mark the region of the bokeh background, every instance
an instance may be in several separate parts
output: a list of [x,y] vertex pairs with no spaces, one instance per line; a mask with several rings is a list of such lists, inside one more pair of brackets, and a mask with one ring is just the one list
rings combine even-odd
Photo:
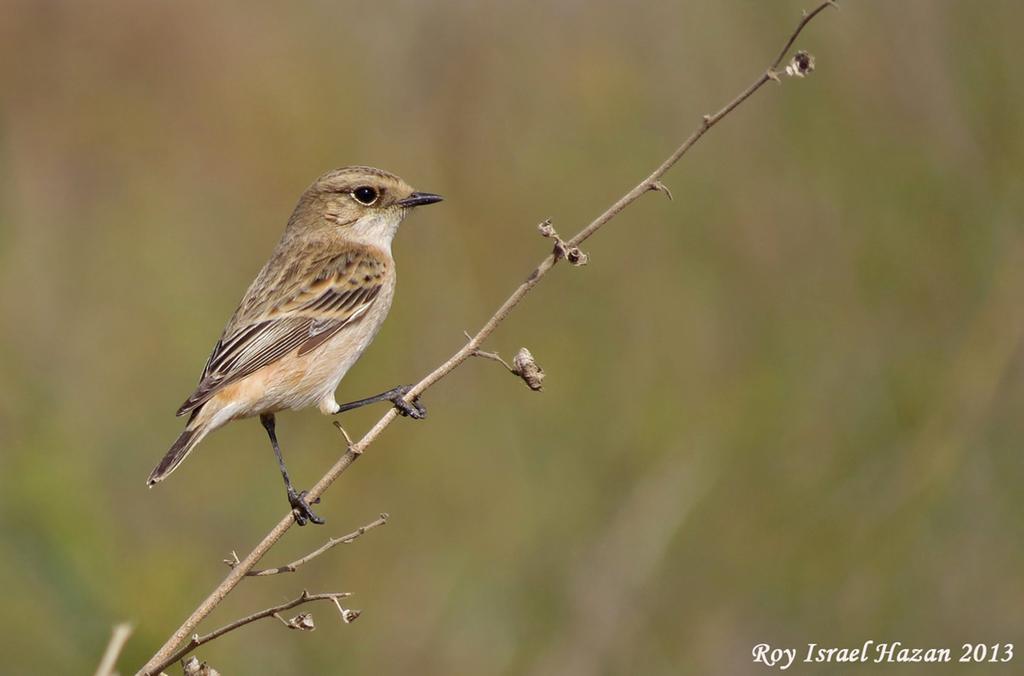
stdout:
[[[666,179],[675,201],[651,194],[587,243],[588,267],[555,269],[487,346],[508,357],[526,344],[549,373],[544,393],[533,394],[490,361],[473,360],[429,392],[427,422],[399,421],[325,497],[326,527],[293,529],[265,563],[280,564],[388,511],[391,523],[289,575],[246,581],[203,626],[205,630],[308,590],[351,592],[364,617],[346,627],[329,606],[312,607],[318,631],[299,635],[270,620],[225,637],[198,653],[224,673],[477,674],[758,674],[750,655],[754,644],[856,646],[869,639],[957,650],[963,642],[1022,642],[1024,370],[1024,134],[1021,130],[1020,2],[850,2],[818,19],[797,43],[818,57],[814,76],[769,87],[714,130]],[[351,399],[417,379],[462,345],[550,247],[533,226],[546,217],[570,235],[655,166],[698,122],[748,84],[774,56],[807,2],[303,2],[65,2],[4,0],[0,25],[0,439],[0,652],[6,674],[92,673],[115,621],[136,623],[120,668],[136,669],[226,573],[221,558],[250,548],[282,514],[285,500],[271,451],[257,422],[238,423],[212,435],[168,482],[148,491],[143,480],[182,427],[174,416],[239,296],[267,256],[301,191],[324,170],[356,162],[384,167],[448,201],[414,214],[398,237],[399,291],[389,322],[338,393]],[[342,450],[331,421],[311,411],[281,416],[279,430],[296,483],[310,486]],[[792,673],[932,673],[924,667],[795,666]],[[380,408],[345,415],[346,429],[359,435],[384,411]],[[1012,665],[946,666],[942,673],[1016,673]]]

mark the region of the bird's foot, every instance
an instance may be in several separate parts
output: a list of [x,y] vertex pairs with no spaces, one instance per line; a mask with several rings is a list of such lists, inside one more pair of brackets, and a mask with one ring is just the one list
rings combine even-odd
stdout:
[[[313,512],[306,498],[308,491],[296,492],[293,487],[289,487],[287,493],[289,502],[293,509],[293,515],[298,526],[304,526],[307,520],[315,524],[324,524],[325,520]],[[320,502],[320,498],[316,498],[312,504],[316,504]]]
[[418,396],[414,398],[412,402],[407,402],[404,398],[412,388],[412,384],[395,388],[392,392],[395,394],[390,399],[400,415],[414,419],[419,420],[426,418],[427,414],[427,410],[419,400]]

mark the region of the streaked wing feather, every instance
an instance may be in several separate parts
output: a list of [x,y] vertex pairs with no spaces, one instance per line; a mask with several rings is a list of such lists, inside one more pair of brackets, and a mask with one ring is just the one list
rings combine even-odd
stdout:
[[382,263],[375,258],[358,251],[351,251],[330,259],[321,267],[310,283],[301,286],[290,296],[270,308],[258,319],[233,330],[218,341],[208,361],[195,391],[178,410],[179,415],[195,410],[222,388],[280,359],[294,350],[303,355],[311,351],[363,316],[378,296],[383,284]]
[[379,286],[362,294],[363,298],[358,301],[358,305],[352,305],[352,311],[347,320],[343,322],[335,320],[317,320],[310,326],[308,339],[300,346],[297,355],[301,356],[306,354],[328,340],[346,326],[356,321],[369,309],[380,290]]

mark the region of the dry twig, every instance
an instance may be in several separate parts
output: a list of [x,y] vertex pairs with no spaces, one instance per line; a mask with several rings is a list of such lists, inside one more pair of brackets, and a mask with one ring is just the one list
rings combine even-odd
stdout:
[[[338,545],[351,543],[368,531],[387,523],[390,516],[386,513],[381,513],[379,518],[344,536],[329,539],[324,545],[304,556],[289,563],[273,568],[249,570],[245,575],[252,576],[266,576],[294,572],[299,567]],[[236,553],[232,552],[232,559],[224,559],[224,563],[233,568],[241,563]]]
[[351,595],[346,592],[309,594],[305,589],[298,597],[288,602],[259,611],[230,623],[205,635],[194,634],[188,642],[158,665],[153,673],[157,673],[171,664],[180,660],[197,648],[243,626],[264,618],[274,617],[283,623],[288,628],[312,631],[314,627],[308,614],[301,614],[290,620],[285,620],[279,613],[304,604],[319,601],[331,601],[337,606],[344,622],[349,624],[359,616],[359,612],[342,607],[340,600]]
[[133,630],[132,624],[122,623],[114,626],[110,639],[95,673],[95,676],[113,676],[117,660],[126,642],[130,636]]
[[[778,69],[807,24],[827,8],[836,6],[834,0],[827,0],[803,16],[777,56],[755,81],[716,113],[703,116],[696,129],[652,172],[610,206],[569,240],[556,239],[555,250],[545,258],[513,292],[468,343],[410,389],[405,398],[410,403],[479,351],[484,342],[543,277],[564,257],[571,263],[582,264],[587,260],[578,246],[649,191],[662,191],[661,179],[709,130],[771,80],[779,81]],[[295,523],[290,511],[199,605],[138,673],[147,675],[156,673],[175,659],[168,659],[198,625],[238,584],[256,564]],[[348,469],[399,415],[392,408],[357,442],[350,445],[346,451],[308,493],[308,500],[315,500]],[[551,226],[548,222],[546,229],[542,223],[541,230],[544,235]]]

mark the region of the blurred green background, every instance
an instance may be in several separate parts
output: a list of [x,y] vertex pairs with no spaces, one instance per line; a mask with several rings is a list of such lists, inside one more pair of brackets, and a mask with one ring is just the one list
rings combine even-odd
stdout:
[[[847,646],[871,640],[958,649],[963,642],[1024,642],[1021,440],[1024,436],[1024,134],[1021,130],[1020,2],[848,2],[819,18],[797,43],[818,57],[814,76],[768,87],[711,133],[666,179],[676,200],[650,194],[586,244],[590,266],[555,269],[487,345],[507,357],[526,344],[549,373],[543,394],[533,394],[491,362],[473,360],[427,393],[427,422],[397,421],[319,506],[329,525],[291,530],[265,563],[282,563],[388,511],[391,523],[287,576],[247,580],[203,626],[205,630],[308,590],[351,592],[364,617],[345,627],[330,606],[311,607],[319,630],[298,635],[269,620],[228,636],[198,652],[224,673],[483,674],[755,674],[753,644]],[[390,320],[338,393],[343,400],[418,379],[460,346],[550,248],[533,227],[547,216],[568,236],[654,167],[701,119],[752,81],[778,50],[807,2],[305,2],[4,2],[0,27],[0,347],[0,580],[0,649],[5,673],[92,673],[115,621],[137,624],[120,666],[133,672],[227,572],[220,559],[248,551],[283,513],[284,496],[271,451],[257,422],[240,422],[212,435],[169,481],[149,491],[143,481],[182,427],[175,415],[237,300],[272,248],[299,194],[321,171],[348,164],[379,165],[448,200],[409,219],[395,243],[401,281]],[[314,410],[280,416],[279,431],[296,484],[310,486],[343,449],[330,422]],[[930,668],[795,665],[791,673],[931,673]],[[344,416],[346,429],[359,435],[384,412],[380,407]],[[1012,666],[946,666],[942,673],[1012,673]]]

